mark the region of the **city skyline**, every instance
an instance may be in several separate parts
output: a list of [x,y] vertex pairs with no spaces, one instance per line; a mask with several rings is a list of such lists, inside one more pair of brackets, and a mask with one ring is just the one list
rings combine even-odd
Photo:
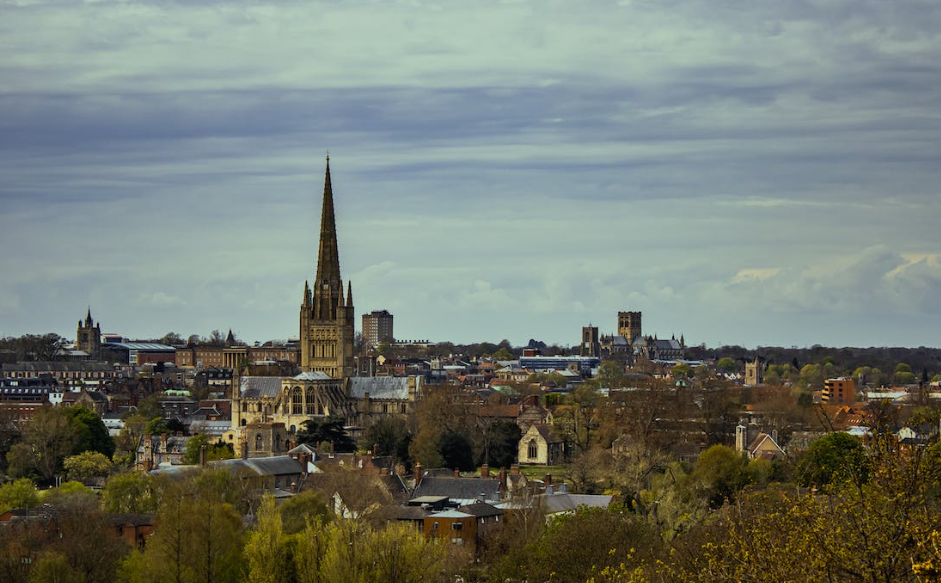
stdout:
[[0,2],[0,268],[0,337],[53,331],[71,338],[88,305],[104,331],[145,338],[231,329],[248,342],[297,337],[302,282],[313,277],[317,254],[324,155],[330,150],[342,277],[356,293],[356,316],[385,308],[395,316],[396,337],[464,342],[535,339],[572,346],[588,323],[613,334],[618,310],[643,311],[645,333],[684,336],[689,344],[902,346],[941,345],[941,191],[941,64],[941,6],[919,2],[623,2],[489,2],[450,7],[420,2],[361,3],[97,2],[84,5],[41,0]]

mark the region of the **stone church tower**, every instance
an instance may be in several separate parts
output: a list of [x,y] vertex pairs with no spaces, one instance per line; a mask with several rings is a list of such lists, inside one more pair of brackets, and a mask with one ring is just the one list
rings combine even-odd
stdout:
[[99,356],[101,344],[101,336],[100,321],[96,326],[90,313],[90,306],[84,323],[79,319],[78,324],[76,338],[76,348],[87,353],[91,359]]
[[345,299],[339,265],[334,206],[328,155],[327,159],[322,208],[318,261],[315,279],[305,284],[300,312],[301,369],[306,372],[319,371],[338,379],[352,376],[354,368],[353,342],[354,338],[354,311],[351,285],[348,284]]

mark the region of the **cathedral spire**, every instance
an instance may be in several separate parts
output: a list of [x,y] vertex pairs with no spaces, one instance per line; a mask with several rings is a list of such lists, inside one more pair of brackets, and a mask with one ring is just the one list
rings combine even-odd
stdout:
[[87,327],[88,326],[92,326],[93,322],[93,320],[90,311],[90,306],[88,306],[87,314],[85,322]]
[[337,305],[338,300],[337,296],[342,294],[335,219],[333,195],[328,155],[326,163],[318,258],[316,277],[314,284],[314,302],[320,306],[322,318],[332,319],[333,310]]
[[347,307],[352,308],[353,306],[353,298],[351,285],[351,281],[348,280],[347,295]]

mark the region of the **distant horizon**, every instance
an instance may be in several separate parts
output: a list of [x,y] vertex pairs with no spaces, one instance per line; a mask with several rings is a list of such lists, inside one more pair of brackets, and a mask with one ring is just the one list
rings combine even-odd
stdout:
[[431,7],[407,2],[359,3],[102,2],[77,4],[40,0],[7,5],[0,26],[0,120],[0,337],[46,330],[66,335],[88,305],[106,329],[150,336],[186,329],[202,335],[228,326],[245,338],[270,339],[296,334],[303,283],[315,273],[325,154],[330,152],[342,276],[352,281],[357,314],[387,308],[401,337],[542,341],[573,346],[589,321],[612,334],[618,310],[643,311],[645,333],[684,336],[690,345],[940,346],[941,338],[941,126],[941,4],[913,0],[810,3],[672,2],[482,2]]

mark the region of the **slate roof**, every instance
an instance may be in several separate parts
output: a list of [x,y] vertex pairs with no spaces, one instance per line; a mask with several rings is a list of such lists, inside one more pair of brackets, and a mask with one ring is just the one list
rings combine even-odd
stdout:
[[472,504],[466,505],[457,509],[460,511],[475,516],[479,518],[483,517],[496,516],[503,514],[503,511],[490,504],[479,502]]
[[607,508],[611,503],[613,496],[609,495],[598,495],[572,494],[565,493],[546,495],[544,498],[546,513],[552,514],[575,511],[579,506],[583,506],[599,508]]
[[301,381],[330,380],[333,378],[321,371],[313,371],[311,372],[304,372],[294,377],[293,376],[294,380]]
[[367,392],[371,399],[406,400],[409,398],[408,385],[409,377],[350,377],[348,387],[348,393],[351,398],[359,399],[364,397]]
[[240,393],[243,398],[261,398],[263,397],[276,398],[279,394],[281,390],[281,377],[268,377],[246,376],[240,378]]
[[484,494],[484,500],[496,501],[500,500],[500,483],[499,479],[479,478],[466,478],[424,477],[416,487],[413,493],[412,499],[422,496],[446,496],[453,500],[458,501],[478,500],[480,495]]
[[258,458],[240,459],[239,458],[209,462],[209,465],[216,467],[228,468],[233,470],[243,468],[261,476],[274,476],[300,474],[303,473],[300,464],[289,455]]

